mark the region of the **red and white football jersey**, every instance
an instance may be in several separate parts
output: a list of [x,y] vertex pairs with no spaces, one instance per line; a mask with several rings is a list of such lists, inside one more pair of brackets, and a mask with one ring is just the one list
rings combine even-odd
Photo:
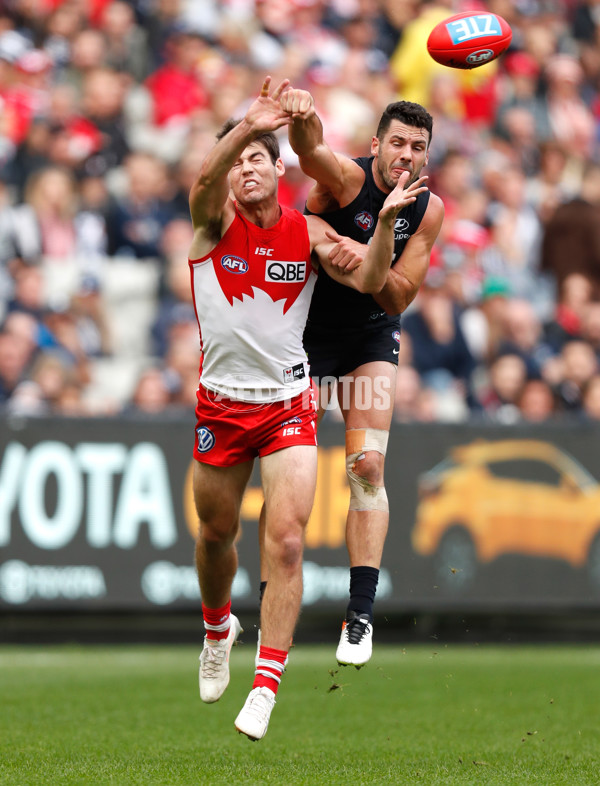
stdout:
[[207,389],[223,396],[246,401],[278,401],[297,395],[309,386],[309,368],[302,340],[316,275],[311,265],[309,237],[305,218],[297,211],[282,206],[282,217],[272,228],[264,229],[246,220],[237,209],[233,223],[210,254],[198,260],[189,260],[195,308],[200,330],[201,352],[200,382]]

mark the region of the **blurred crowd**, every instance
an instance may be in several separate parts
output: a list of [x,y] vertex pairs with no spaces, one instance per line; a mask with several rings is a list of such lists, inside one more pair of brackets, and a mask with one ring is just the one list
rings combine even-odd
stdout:
[[[403,318],[395,413],[398,422],[484,420],[503,423],[536,422],[567,417],[600,421],[600,0],[433,0],[5,0],[0,6],[0,410],[8,414],[88,416],[192,411],[198,374],[198,333],[190,291],[187,255],[191,234],[187,195],[201,162],[226,118],[241,115],[267,73],[312,91],[331,148],[350,156],[367,155],[380,114],[388,103],[402,98],[422,103],[435,117],[428,184],[445,202],[446,217],[423,288]],[[133,272],[148,266],[158,270],[145,346],[129,390],[116,394],[120,349],[107,308],[106,279],[117,262],[129,261]],[[437,65],[426,53],[427,34],[440,19],[465,10],[491,10],[503,16],[514,30],[511,48],[501,59],[468,72]],[[281,141],[286,173],[280,185],[280,201],[302,210],[310,182],[302,173],[283,133]],[[62,268],[76,271],[68,287],[60,285]],[[100,379],[99,367],[114,369]]]

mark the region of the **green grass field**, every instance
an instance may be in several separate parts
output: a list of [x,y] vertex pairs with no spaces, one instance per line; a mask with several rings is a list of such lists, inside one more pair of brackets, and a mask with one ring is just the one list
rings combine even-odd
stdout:
[[233,650],[230,688],[216,705],[203,705],[198,697],[197,664],[199,649],[187,647],[5,647],[0,649],[0,782],[4,784],[273,784],[467,784],[600,784],[600,647],[590,645],[522,647],[464,646],[377,646],[371,663],[362,670],[334,668],[334,649],[299,644],[293,650],[266,738],[254,743],[234,731],[233,722],[251,686],[255,645],[250,642]]

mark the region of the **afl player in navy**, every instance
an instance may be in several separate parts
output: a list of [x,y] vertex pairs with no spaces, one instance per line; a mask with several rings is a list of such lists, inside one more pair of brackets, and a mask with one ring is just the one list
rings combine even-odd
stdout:
[[[396,220],[394,257],[383,289],[374,296],[347,289],[327,276],[318,276],[304,337],[312,377],[320,387],[320,417],[336,384],[346,429],[346,469],[352,493],[346,525],[346,540],[350,564],[350,597],[336,655],[339,664],[361,666],[368,661],[372,654],[373,607],[389,517],[384,481],[384,461],[392,416],[400,336],[400,316],[415,297],[427,273],[431,250],[442,225],[445,210],[440,198],[427,190],[399,213]],[[332,262],[348,272],[360,263],[375,229],[378,213],[388,194],[401,182],[406,189],[419,179],[428,159],[433,120],[421,105],[404,101],[389,104],[381,118],[368,157],[352,159],[332,151],[324,139],[322,126],[309,91],[289,88],[281,96],[281,105],[294,119],[288,127],[289,139],[304,172],[316,181],[307,198],[306,212],[323,217],[341,235],[346,236],[329,256]],[[384,389],[386,395],[375,395]]]

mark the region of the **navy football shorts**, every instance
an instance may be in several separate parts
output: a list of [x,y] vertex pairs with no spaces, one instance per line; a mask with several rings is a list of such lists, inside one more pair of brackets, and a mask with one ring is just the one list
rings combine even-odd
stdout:
[[400,342],[400,327],[398,321],[386,321],[385,324],[369,324],[350,329],[342,328],[317,327],[314,323],[308,322],[304,332],[304,346],[308,355],[311,376],[318,385],[325,378],[337,378],[347,375],[365,363],[377,361],[387,361],[397,365]]

